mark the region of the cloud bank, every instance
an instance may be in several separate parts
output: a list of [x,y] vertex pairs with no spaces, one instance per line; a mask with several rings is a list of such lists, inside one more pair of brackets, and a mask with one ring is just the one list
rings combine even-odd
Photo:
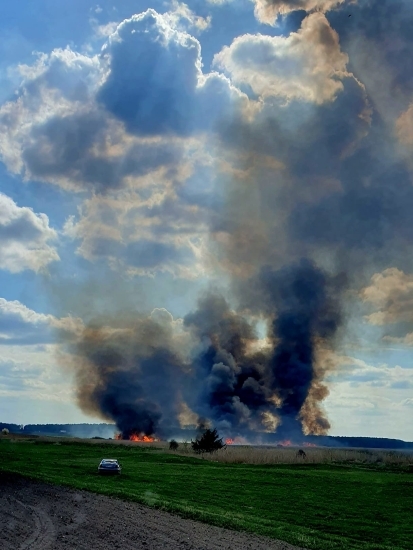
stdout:
[[34,213],[32,209],[27,207],[20,207],[8,196],[0,193],[0,256],[1,268],[12,273],[18,273],[28,269],[37,272],[44,270],[50,263],[60,260],[55,247],[51,244],[57,240],[57,232],[50,227],[47,215]]

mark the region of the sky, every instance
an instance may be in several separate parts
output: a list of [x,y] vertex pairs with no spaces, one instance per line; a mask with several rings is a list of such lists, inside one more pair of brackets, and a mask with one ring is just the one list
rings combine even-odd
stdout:
[[[93,326],[113,331],[132,331],[136,341],[146,345],[147,318],[158,324],[175,356],[186,355],[181,364],[193,364],[194,349],[214,339],[199,319],[203,295],[213,292],[224,297],[229,308],[255,326],[254,349],[279,341],[268,333],[292,308],[282,305],[291,289],[278,281],[292,277],[291,266],[308,260],[323,276],[337,300],[334,331],[315,323],[311,338],[314,354],[313,396],[329,422],[331,435],[390,437],[413,441],[413,163],[413,76],[409,62],[413,53],[413,6],[410,0],[224,0],[90,2],[86,0],[25,0],[0,4],[0,404],[0,421],[20,424],[97,422],[111,420],[96,399],[96,372],[85,365],[96,360],[89,347]],[[263,290],[265,269],[282,274],[274,278],[278,291]],[[180,398],[181,417],[192,417],[191,404]],[[318,304],[322,318],[331,301]],[[84,388],[95,383],[93,398]]]

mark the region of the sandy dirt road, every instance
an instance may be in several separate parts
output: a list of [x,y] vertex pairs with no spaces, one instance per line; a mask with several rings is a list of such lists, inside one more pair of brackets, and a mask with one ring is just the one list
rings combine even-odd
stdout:
[[17,476],[0,473],[0,550],[104,550],[115,549],[130,550],[134,549],[157,550],[171,549],[176,550],[242,550],[246,549],[261,550],[301,550],[286,543],[207,525],[194,521],[180,518],[174,515],[142,506],[138,504],[34,481],[29,481]]

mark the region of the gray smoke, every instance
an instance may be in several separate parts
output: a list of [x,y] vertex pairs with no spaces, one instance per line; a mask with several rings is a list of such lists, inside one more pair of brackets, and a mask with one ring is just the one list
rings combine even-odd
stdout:
[[[343,77],[343,88],[333,100],[315,106],[292,100],[285,106],[269,99],[252,121],[241,114],[223,122],[217,130],[218,147],[232,169],[226,181],[225,203],[211,200],[210,235],[215,261],[231,280],[222,293],[212,291],[200,297],[196,309],[186,315],[179,328],[171,321],[142,316],[123,318],[122,312],[88,326],[76,347],[78,398],[81,409],[114,421],[125,438],[133,432],[168,436],[181,424],[213,425],[229,436],[269,432],[283,438],[326,433],[330,427],[321,405],[328,392],[317,357],[319,349],[334,349],[346,327],[343,306],[348,288],[356,295],[374,273],[392,267],[412,272],[413,196],[411,156],[403,154],[383,111],[375,108],[374,91],[362,86],[364,66],[353,44],[354,68],[360,67],[360,74]],[[282,6],[296,8],[313,6],[317,2],[264,0],[256,4],[272,12]],[[256,324],[258,319],[266,321],[268,345],[262,346]],[[403,71],[394,69],[394,89],[404,88]],[[375,30],[366,29],[364,40]],[[345,25],[337,18],[337,27]],[[332,6],[341,2],[326,2]]]
[[223,296],[212,292],[201,297],[197,310],[185,316],[182,334],[187,336],[188,355],[179,351],[178,336],[163,318],[141,318],[114,326],[114,317],[110,325],[88,326],[76,348],[77,364],[78,400],[82,409],[114,421],[125,439],[134,433],[167,436],[179,425],[183,401],[196,416],[200,427],[210,422],[228,435],[240,436],[275,430],[280,424],[280,437],[303,436],[303,425],[309,433],[325,433],[329,426],[317,404],[327,393],[320,390],[320,382],[315,363],[315,347],[318,341],[327,342],[333,338],[340,322],[339,299],[342,287],[307,260],[280,270],[263,269],[256,281],[250,281],[261,289],[261,298],[273,312],[268,318],[272,347],[257,351],[258,336],[253,322],[232,310]]

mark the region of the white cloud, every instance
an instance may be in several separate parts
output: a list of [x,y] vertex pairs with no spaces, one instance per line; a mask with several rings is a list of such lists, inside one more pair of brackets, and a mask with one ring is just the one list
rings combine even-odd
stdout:
[[2,358],[0,362],[0,396],[4,399],[9,397],[31,399],[42,402],[55,401],[60,403],[64,402],[69,403],[74,401],[74,391],[71,385],[69,377],[62,376],[62,371],[56,367],[55,350],[53,346],[17,346],[2,346]]
[[26,180],[40,175],[30,164],[30,152],[37,148],[37,166],[41,165],[43,160],[44,177],[36,178],[53,182],[52,178],[47,178],[47,170],[51,171],[50,165],[58,161],[50,157],[51,151],[62,154],[62,160],[65,161],[64,151],[57,151],[52,139],[47,141],[47,131],[56,119],[63,119],[62,134],[57,133],[55,138],[57,145],[67,138],[72,138],[66,146],[78,147],[84,145],[79,139],[79,135],[73,129],[70,136],[64,131],[65,121],[76,113],[83,117],[87,116],[91,109],[90,104],[95,88],[99,81],[100,68],[98,58],[85,56],[68,49],[56,49],[50,55],[39,54],[36,62],[32,65],[19,65],[22,81],[17,98],[2,105],[0,109],[0,154],[3,161],[11,172],[21,174]]
[[105,24],[101,24],[95,19],[91,17],[90,22],[92,27],[97,38],[105,38],[109,36],[115,32],[119,22],[112,21]]
[[235,85],[249,85],[254,93],[264,98],[271,97],[281,97],[287,100],[298,99],[320,104],[334,100],[337,94],[344,89],[342,79],[350,76],[347,70],[348,56],[340,50],[338,34],[331,28],[325,16],[321,13],[313,13],[303,20],[301,28],[288,36],[244,35],[236,38],[230,46],[223,49],[214,59],[215,65],[228,73]]
[[369,323],[380,326],[388,324],[403,322],[413,322],[413,275],[407,274],[396,268],[389,268],[372,276],[370,285],[362,289],[360,293],[361,298],[366,302],[372,305],[377,311],[370,314],[365,317]]
[[[85,201],[80,210],[78,218],[69,217],[63,230],[68,237],[81,241],[76,253],[92,262],[104,257],[112,267],[130,275],[151,275],[160,271],[167,271],[177,276],[188,278],[197,278],[202,272],[202,250],[204,240],[208,234],[207,218],[209,213],[208,208],[200,203],[190,203],[177,194],[177,189],[164,183],[163,189],[156,186],[143,198],[140,193],[129,192],[112,197],[95,196]],[[183,180],[178,191],[182,194],[187,185]]]
[[392,366],[385,363],[375,364],[370,364],[363,360],[349,356],[331,352],[324,353],[322,359],[325,365],[321,365],[328,373],[328,377],[332,384],[344,384],[355,388],[362,387],[370,389],[371,388],[386,388],[388,392],[402,390],[409,390],[413,389],[413,368],[404,368],[399,365]]
[[209,16],[205,18],[197,15],[184,3],[177,0],[172,0],[171,5],[171,9],[164,16],[165,19],[170,22],[171,26],[177,28],[181,25],[188,28],[194,28],[201,32],[209,28],[211,23],[211,17]]
[[59,319],[49,314],[43,314],[33,311],[17,300],[13,301],[8,301],[4,298],[0,298],[0,344],[11,346],[15,344],[26,345],[53,343],[57,337],[68,339],[75,337],[83,328],[82,320],[69,317]]
[[[23,80],[17,99],[6,103],[0,109],[0,154],[8,169],[27,180],[34,179],[51,183],[72,191],[88,190],[101,192],[139,184],[149,172],[155,180],[168,174],[171,179],[182,164],[182,149],[191,146],[189,134],[204,132],[227,108],[229,113],[240,99],[247,100],[223,75],[212,73],[204,75],[201,70],[200,43],[187,33],[174,28],[172,14],[160,15],[151,10],[121,23],[109,38],[102,55],[89,57],[75,52],[68,48],[54,50],[50,55],[40,54],[33,66],[21,65],[19,69]],[[177,13],[193,17],[181,4],[176,4]],[[153,63],[145,63],[151,50],[154,56]],[[125,126],[140,136],[133,136],[125,130]],[[176,138],[177,133],[184,135],[186,141]],[[113,112],[113,117],[101,104]],[[116,105],[123,106],[120,113]]]
[[176,275],[195,278],[200,274],[200,238],[205,232],[206,198],[192,185],[191,196],[187,195],[187,181],[194,177],[198,165],[210,162],[206,134],[221,116],[229,115],[248,99],[223,75],[216,73],[203,74],[199,41],[180,27],[182,22],[202,30],[209,22],[196,16],[185,4],[174,2],[170,11],[161,16],[152,9],[121,22],[109,37],[100,57],[83,55],[69,49],[55,50],[49,55],[41,54],[33,65],[19,66],[23,81],[16,98],[0,107],[0,153],[8,169],[26,180],[35,180],[57,185],[68,191],[88,192],[95,198],[86,200],[77,220],[73,217],[65,222],[64,235],[82,240],[77,252],[91,262],[104,257],[111,266],[129,274],[151,274],[155,271],[168,271]]
[[60,260],[57,251],[49,242],[57,239],[57,232],[50,227],[48,218],[44,213],[37,214],[27,207],[20,207],[9,197],[0,193],[0,264],[2,269],[15,273],[28,269],[38,272],[54,261]]
[[109,38],[102,51],[102,63],[107,63],[106,77],[97,95],[97,101],[122,122],[130,133],[149,136],[162,135],[188,136],[213,128],[215,122],[223,116],[228,116],[239,107],[239,103],[245,98],[224,76],[216,73],[202,74],[201,46],[198,40],[186,32],[177,28],[173,15],[161,15],[152,9],[123,21]]

